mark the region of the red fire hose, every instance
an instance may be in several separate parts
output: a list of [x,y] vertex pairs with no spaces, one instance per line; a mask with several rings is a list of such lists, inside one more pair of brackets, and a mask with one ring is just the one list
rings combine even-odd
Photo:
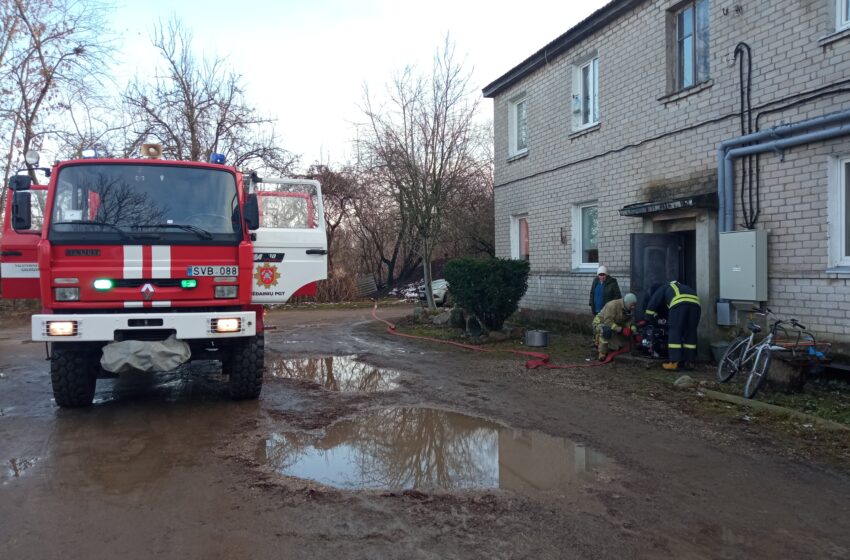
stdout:
[[387,325],[387,332],[393,335],[411,339],[424,340],[453,346],[467,350],[484,353],[505,352],[534,358],[526,361],[525,366],[528,369],[544,368],[549,369],[570,369],[596,367],[610,363],[617,356],[631,350],[630,345],[608,354],[604,361],[600,361],[585,363],[559,365],[550,363],[550,355],[540,352],[513,350],[492,350],[473,345],[444,340],[432,337],[414,335],[398,332],[394,324],[377,316],[377,302],[372,309],[372,318]]

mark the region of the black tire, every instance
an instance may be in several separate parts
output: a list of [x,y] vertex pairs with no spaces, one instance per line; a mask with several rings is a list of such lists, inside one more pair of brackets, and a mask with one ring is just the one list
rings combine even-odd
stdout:
[[749,399],[753,398],[768,376],[772,357],[772,353],[769,347],[765,346],[758,350],[744,387],[744,394],[745,398]]
[[748,337],[738,337],[730,344],[720,361],[717,370],[717,381],[723,383],[728,381],[739,371],[741,359],[746,349]]
[[231,356],[223,361],[223,367],[228,367],[222,371],[229,375],[228,385],[230,397],[235,400],[257,399],[261,392],[263,379],[264,361],[264,335],[257,335],[236,344],[231,351]]
[[54,344],[51,351],[50,369],[54,398],[58,406],[68,408],[90,406],[93,401],[97,377],[100,367],[96,359],[98,354],[85,350],[77,350],[69,348],[63,344]]

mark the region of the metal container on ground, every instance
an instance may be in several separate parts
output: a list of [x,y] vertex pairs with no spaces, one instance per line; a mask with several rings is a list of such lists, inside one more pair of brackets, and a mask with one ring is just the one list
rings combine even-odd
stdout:
[[549,335],[548,331],[540,330],[527,330],[525,334],[525,345],[531,347],[544,347],[548,346],[549,339]]

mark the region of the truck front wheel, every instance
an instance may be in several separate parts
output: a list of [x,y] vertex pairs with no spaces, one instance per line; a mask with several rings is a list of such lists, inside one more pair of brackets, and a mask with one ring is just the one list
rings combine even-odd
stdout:
[[95,389],[97,373],[99,366],[95,361],[96,353],[84,350],[72,350],[62,344],[53,344],[50,363],[51,378],[55,402],[61,407],[77,407],[90,406],[93,400]]
[[223,372],[229,374],[229,393],[231,398],[236,400],[257,399],[262,389],[264,362],[264,335],[257,335],[235,345],[231,350],[229,358],[223,361]]

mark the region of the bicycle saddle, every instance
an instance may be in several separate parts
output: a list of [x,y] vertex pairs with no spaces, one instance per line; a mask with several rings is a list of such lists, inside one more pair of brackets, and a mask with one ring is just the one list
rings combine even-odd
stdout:
[[753,321],[749,321],[747,327],[751,332],[756,333],[761,331],[762,327],[754,322]]

